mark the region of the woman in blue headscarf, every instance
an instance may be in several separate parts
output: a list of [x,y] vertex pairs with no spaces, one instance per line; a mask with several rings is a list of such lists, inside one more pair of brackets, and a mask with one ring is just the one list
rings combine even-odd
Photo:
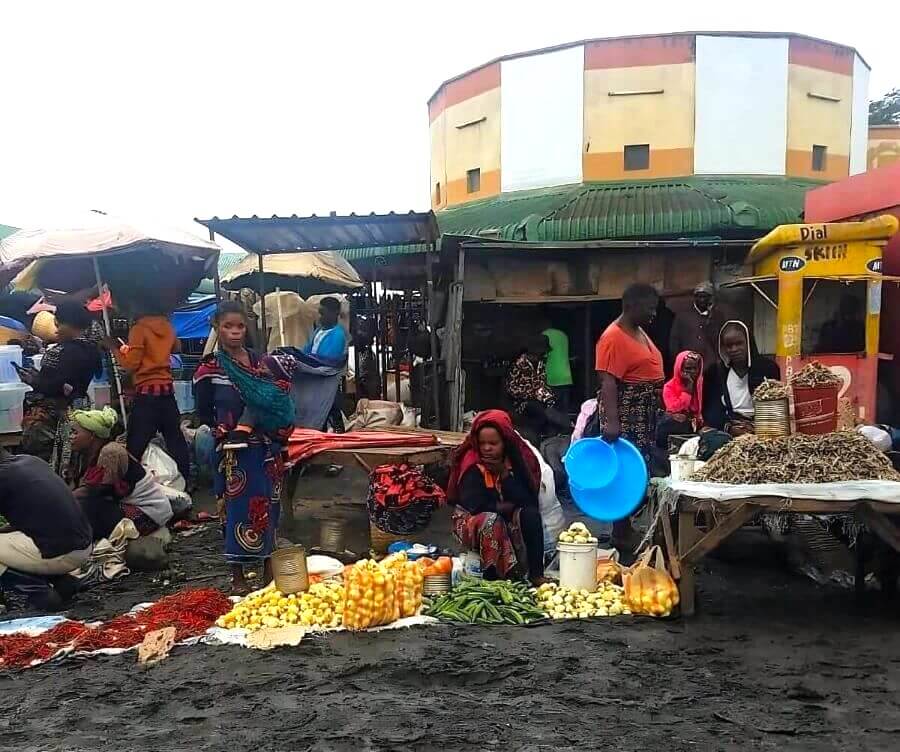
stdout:
[[[233,586],[236,592],[245,592],[249,589],[244,577],[243,566],[264,564],[266,582],[271,580],[270,556],[274,548],[280,510],[280,494],[284,470],[282,449],[292,429],[291,420],[293,406],[282,379],[265,366],[261,358],[246,347],[247,329],[247,314],[238,302],[226,301],[220,305],[214,319],[219,351],[204,359],[194,376],[196,391],[196,413],[201,424],[210,426],[217,441],[214,487],[225,526],[225,559],[232,567]],[[243,425],[239,437],[234,432],[252,414],[252,425]]]

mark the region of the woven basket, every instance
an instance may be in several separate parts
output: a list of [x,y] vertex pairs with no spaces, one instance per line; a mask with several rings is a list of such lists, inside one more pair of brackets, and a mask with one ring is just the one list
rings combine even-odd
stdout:
[[409,539],[411,535],[398,535],[384,531],[377,527],[374,522],[370,519],[370,549],[376,553],[386,553],[389,546],[395,542]]

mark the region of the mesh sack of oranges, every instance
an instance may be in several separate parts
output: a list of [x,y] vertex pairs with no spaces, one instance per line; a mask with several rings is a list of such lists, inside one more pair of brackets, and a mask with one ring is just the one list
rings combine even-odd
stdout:
[[396,586],[395,572],[368,558],[358,562],[345,571],[345,598],[343,616],[343,625],[350,630],[361,630],[390,623],[398,618],[398,608],[395,600]]
[[410,561],[405,553],[401,552],[389,556],[382,560],[381,565],[394,573],[396,582],[395,599],[395,609],[398,619],[413,616],[417,614],[422,604],[424,581],[424,569],[414,562]]
[[622,574],[625,600],[633,613],[659,617],[668,616],[680,600],[677,586],[667,570],[663,553],[659,546],[652,546],[643,554],[634,565]]

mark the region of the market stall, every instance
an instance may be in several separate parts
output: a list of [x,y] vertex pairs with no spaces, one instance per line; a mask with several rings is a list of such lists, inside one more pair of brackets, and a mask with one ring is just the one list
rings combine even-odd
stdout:
[[[776,530],[787,531],[800,515],[820,519],[823,531],[856,547],[858,562],[855,579],[858,592],[865,586],[860,530],[866,530],[900,555],[900,534],[893,518],[900,520],[900,474],[871,440],[852,429],[874,413],[881,286],[881,248],[897,229],[897,219],[883,216],[864,223],[780,226],[754,245],[747,260],[754,265],[754,277],[742,282],[755,288],[773,318],[759,317],[754,322],[758,339],[772,338],[785,383],[766,380],[753,394],[756,435],[739,436],[723,446],[685,478],[656,480],[651,490],[652,524],[648,537],[662,541],[667,551],[673,576],[679,580],[682,614],[691,615],[695,607],[695,565],[741,527],[754,520]],[[856,322],[851,313],[832,328],[841,335],[857,336],[860,346],[851,350],[810,346],[809,318],[823,319],[823,307],[836,314],[835,294],[825,296],[820,307],[809,304],[819,284],[859,285],[865,312]],[[861,328],[857,334],[850,330],[855,322]],[[851,409],[842,411],[840,397]]]

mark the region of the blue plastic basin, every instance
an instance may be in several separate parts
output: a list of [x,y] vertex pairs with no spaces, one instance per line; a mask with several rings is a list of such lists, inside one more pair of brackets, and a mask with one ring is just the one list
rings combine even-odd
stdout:
[[570,447],[563,459],[570,485],[575,485],[584,489],[602,488],[606,486],[616,474],[618,467],[618,459],[612,445],[599,438],[587,438],[577,442]]
[[[604,443],[613,452],[616,459],[616,468],[612,476],[605,485],[599,486],[595,483],[591,487],[586,487],[576,482],[569,475],[569,489],[574,500],[583,513],[592,518],[605,522],[614,522],[628,517],[639,507],[645,495],[648,482],[648,471],[645,461],[637,448],[627,440],[619,439],[611,445],[598,438],[580,440],[569,451],[588,441]],[[568,473],[570,463],[565,462]]]

